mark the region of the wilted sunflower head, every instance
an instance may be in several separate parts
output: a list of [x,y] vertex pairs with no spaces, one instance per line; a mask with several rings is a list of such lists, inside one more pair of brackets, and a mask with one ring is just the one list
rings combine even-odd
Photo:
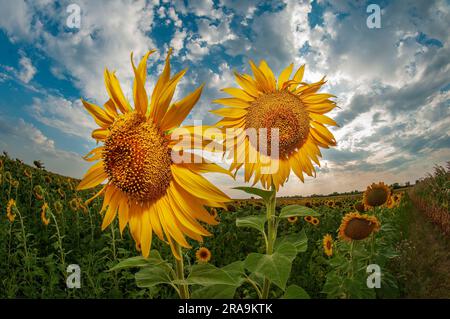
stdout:
[[378,184],[374,183],[372,185],[368,186],[366,190],[363,195],[363,201],[365,206],[369,208],[374,207],[380,206],[386,203],[388,200],[390,196],[391,192],[388,186],[383,183],[384,182],[379,182]]
[[287,218],[289,222],[293,224],[297,222],[298,218],[297,216],[292,216]]
[[380,228],[380,224],[378,220],[375,216],[370,216],[366,214],[362,215],[358,213],[354,212],[345,215],[342,220],[339,229],[339,237],[345,240],[351,241],[352,240],[362,240],[366,238],[375,232],[378,232]]
[[[327,148],[337,145],[333,135],[324,125],[337,126],[335,121],[324,115],[336,107],[336,103],[330,99],[334,95],[322,93],[317,93],[325,82],[324,78],[315,83],[309,84],[303,83],[304,66],[300,67],[291,78],[293,64],[289,65],[276,79],[272,71],[264,60],[257,66],[250,60],[253,75],[235,73],[236,81],[240,88],[226,88],[222,90],[233,97],[215,100],[214,102],[228,107],[211,112],[224,118],[215,125],[224,129],[234,129],[237,136],[227,141],[227,149],[234,150],[230,155],[233,162],[230,169],[236,172],[244,165],[246,183],[254,176],[254,184],[261,182],[264,188],[269,188],[273,185],[277,190],[286,182],[291,170],[304,182],[304,173],[310,176],[315,176],[315,170],[312,161],[318,165],[321,154],[319,147]],[[272,141],[278,147],[278,152],[272,151]],[[276,137],[278,131],[278,139],[273,141],[271,137]]]
[[199,263],[208,263],[211,258],[211,253],[209,249],[205,247],[200,247],[196,252],[196,258]]
[[12,223],[15,219],[16,214],[14,210],[16,205],[16,203],[14,199],[10,199],[7,204],[7,217],[10,223]]
[[331,235],[330,234],[326,234],[323,238],[323,248],[326,255],[330,257],[333,253],[333,240]]
[[48,216],[49,211],[48,213],[49,208],[48,204],[45,202],[41,208],[41,218],[42,222],[46,227],[49,224],[50,220]]
[[41,185],[38,185],[34,186],[33,190],[34,196],[35,196],[37,200],[42,200],[44,197],[44,191]]
[[26,177],[31,179],[32,177],[32,173],[27,169],[25,169],[24,172],[24,176],[26,176]]
[[[133,238],[145,257],[149,255],[153,232],[161,241],[168,242],[175,257],[180,259],[179,246],[190,248],[185,236],[201,242],[203,236],[211,235],[198,221],[213,224],[219,223],[204,207],[226,207],[224,203],[230,201],[229,197],[219,190],[200,174],[207,172],[217,172],[231,175],[228,171],[192,152],[193,148],[202,148],[210,143],[212,139],[205,137],[205,127],[180,126],[200,97],[203,85],[179,101],[172,103],[177,85],[186,72],[184,70],[172,76],[170,62],[171,49],[167,55],[164,68],[151,94],[146,91],[147,61],[154,50],[144,55],[137,68],[131,54],[131,62],[135,77],[133,87],[134,109],[130,104],[123,92],[115,74],[106,69],[104,73],[106,88],[110,99],[101,107],[82,99],[82,103],[100,127],[92,132],[92,137],[103,144],[85,156],[86,161],[98,161],[88,171],[78,186],[78,190],[96,187],[106,181],[100,191],[86,203],[99,196],[104,196],[102,212],[105,212],[102,225],[103,230],[118,216],[121,233],[128,224]],[[175,161],[173,155],[177,153],[191,156],[191,161]],[[185,149],[179,145],[180,137],[201,143],[190,143]]]

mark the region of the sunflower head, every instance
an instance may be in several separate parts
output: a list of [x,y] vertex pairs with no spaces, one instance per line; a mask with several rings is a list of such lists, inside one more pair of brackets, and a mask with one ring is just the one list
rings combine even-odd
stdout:
[[44,178],[44,180],[46,184],[50,184],[52,182],[52,178],[48,175],[47,174]]
[[388,200],[390,196],[391,192],[388,186],[383,183],[384,182],[380,182],[378,183],[373,183],[372,185],[368,186],[366,190],[363,195],[363,201],[365,206],[369,208],[380,206],[386,203]]
[[81,201],[77,198],[74,198],[69,201],[69,206],[71,210],[75,212],[78,211],[79,207],[79,202]]
[[33,189],[34,196],[35,196],[37,200],[42,200],[44,197],[44,190],[41,185],[36,185]]
[[205,247],[200,247],[196,252],[196,258],[199,263],[208,263],[211,258],[211,253],[209,249]]
[[[218,224],[217,220],[206,210],[205,206],[226,208],[225,203],[231,199],[200,175],[206,172],[217,172],[232,175],[228,171],[196,154],[191,150],[201,148],[209,144],[212,139],[205,137],[205,128],[190,126],[179,127],[201,96],[203,85],[179,101],[172,103],[177,85],[186,72],[184,70],[172,76],[170,62],[171,49],[169,50],[163,70],[151,94],[146,91],[147,65],[148,58],[154,51],[147,52],[136,67],[132,54],[131,63],[134,74],[133,94],[134,108],[126,99],[116,75],[108,70],[104,72],[106,89],[110,98],[102,107],[82,99],[83,105],[92,116],[99,127],[92,132],[92,137],[102,144],[84,157],[87,161],[98,161],[88,171],[77,188],[79,190],[92,188],[104,183],[100,191],[87,201],[86,205],[99,196],[104,196],[103,206],[101,210],[104,214],[102,229],[106,228],[118,215],[120,232],[128,225],[136,245],[145,257],[149,255],[153,234],[163,241],[169,244],[175,257],[180,258],[178,246],[190,248],[185,236],[201,242],[203,236],[212,235],[199,223]],[[188,139],[189,147],[180,147],[180,137]],[[183,156],[183,160],[179,161],[173,154]],[[87,210],[86,206],[78,203],[79,207]],[[182,155],[190,155],[188,160]]]
[[320,221],[318,218],[314,217],[312,217],[311,224],[315,226],[319,225]]
[[375,232],[378,232],[380,228],[380,224],[378,220],[375,216],[370,216],[366,214],[362,215],[358,213],[354,212],[345,215],[342,220],[341,224],[339,228],[339,237],[345,240],[351,241],[352,240],[362,240],[366,238]]
[[32,178],[32,173],[27,169],[25,169],[24,172],[24,176],[30,179]]
[[54,204],[54,208],[56,212],[56,213],[61,214],[63,210],[63,203],[62,205],[61,201],[57,200]]
[[363,202],[359,201],[355,203],[354,206],[354,207],[358,212],[363,213],[365,212],[365,206]]
[[10,223],[12,223],[15,219],[15,217],[16,215],[14,210],[16,206],[16,203],[14,199],[10,199],[7,204],[7,217]]
[[45,202],[41,208],[41,219],[42,223],[46,226],[49,224],[50,220],[48,216],[49,211],[48,213],[49,208],[48,204]]
[[312,223],[313,217],[311,216],[305,216],[304,219],[306,222],[311,223]]
[[328,257],[332,256],[333,252],[333,240],[331,235],[330,234],[326,234],[323,238],[323,246],[324,252]]
[[16,189],[18,189],[20,184],[21,183],[17,180],[13,179],[12,181],[11,179],[11,183],[10,181],[12,187]]
[[[235,130],[237,137],[227,141],[227,149],[233,150],[230,155],[233,162],[230,169],[237,172],[244,164],[246,183],[254,175],[254,184],[261,182],[264,188],[269,188],[273,185],[277,190],[286,182],[291,170],[304,182],[304,174],[315,177],[315,170],[312,161],[318,165],[321,154],[319,147],[327,148],[337,145],[334,136],[324,125],[337,125],[335,121],[324,115],[336,107],[336,103],[330,99],[333,95],[322,93],[317,93],[326,80],[323,79],[315,83],[307,84],[303,82],[304,66],[300,67],[291,78],[293,64],[289,65],[276,79],[272,71],[264,60],[258,67],[250,60],[253,75],[235,73],[237,83],[240,88],[226,88],[222,90],[233,97],[219,99],[214,102],[228,107],[211,112],[224,118],[215,125],[221,128]],[[277,151],[272,149],[276,145]]]
[[289,223],[293,224],[297,222],[298,218],[297,216],[292,216],[287,218]]

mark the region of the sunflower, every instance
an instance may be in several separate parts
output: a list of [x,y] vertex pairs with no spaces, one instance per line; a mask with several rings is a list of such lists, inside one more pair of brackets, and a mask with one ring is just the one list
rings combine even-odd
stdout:
[[64,199],[66,195],[64,191],[60,188],[59,187],[57,191],[58,193],[61,197],[63,199]]
[[390,196],[391,192],[388,186],[383,183],[384,182],[379,182],[378,184],[372,183],[372,185],[367,187],[367,188],[363,195],[363,202],[366,207],[369,208],[380,206],[386,203],[388,200]]
[[[133,88],[134,109],[126,98],[115,75],[106,69],[104,73],[106,88],[110,98],[105,104],[103,108],[82,99],[82,103],[100,127],[92,132],[92,137],[103,144],[90,152],[84,159],[98,162],[90,168],[76,189],[81,190],[95,187],[107,180],[100,191],[92,199],[104,194],[102,211],[105,212],[101,229],[107,228],[118,214],[120,232],[129,224],[132,236],[146,258],[149,254],[153,231],[163,242],[168,242],[175,257],[180,260],[179,246],[191,248],[184,235],[201,242],[203,236],[211,235],[198,221],[213,224],[219,223],[208,213],[204,206],[225,208],[224,202],[229,202],[230,198],[199,174],[206,172],[230,173],[214,163],[209,163],[200,156],[181,148],[178,140],[171,139],[171,134],[191,138],[195,147],[202,148],[210,141],[203,136],[207,127],[179,126],[201,96],[202,86],[181,100],[171,104],[176,87],[186,70],[170,77],[170,49],[162,72],[150,97],[145,90],[147,59],[154,51],[147,52],[136,68],[131,54],[131,62],[135,76]],[[172,152],[179,152],[191,156],[191,163],[174,161]]]
[[48,225],[50,221],[47,217],[47,213],[49,208],[48,204],[45,202],[41,208],[41,219],[44,225],[46,226]]
[[196,252],[196,258],[199,263],[208,263],[211,258],[211,253],[209,249],[205,247],[200,247]]
[[7,204],[7,216],[8,220],[12,223],[15,219],[16,213],[15,215],[14,208],[16,205],[16,203],[14,199],[10,199]]
[[319,225],[320,221],[318,218],[314,217],[312,217],[311,224],[315,226]]
[[41,185],[36,185],[33,189],[34,196],[35,196],[37,200],[42,200],[44,197],[44,191]]
[[80,207],[79,208],[80,200],[78,198],[74,198],[69,201],[69,206],[72,211],[77,212]]
[[[312,162],[320,166],[319,159],[321,155],[319,147],[326,148],[336,145],[335,138],[325,125],[337,126],[335,121],[324,115],[336,107],[336,103],[330,99],[333,95],[317,92],[325,82],[324,78],[315,83],[308,84],[302,81],[305,66],[300,67],[290,79],[294,64],[289,65],[280,75],[277,80],[265,60],[258,67],[250,60],[250,65],[254,76],[246,74],[235,73],[236,81],[241,88],[226,88],[222,90],[233,97],[219,99],[214,102],[228,107],[210,112],[223,117],[215,126],[233,131],[234,137],[225,139],[227,150],[233,150],[229,155],[232,162],[230,170],[236,172],[245,164],[245,181],[248,182],[254,175],[253,186],[260,181],[265,189],[269,189],[273,185],[277,191],[289,177],[291,169],[304,182],[304,173],[310,176],[315,176],[315,171]],[[278,129],[278,154],[272,154],[272,129]],[[249,138],[253,131],[259,141],[255,143],[255,138]],[[265,141],[267,145],[260,149],[257,145]]]
[[32,178],[32,173],[27,169],[25,169],[24,172],[24,176],[25,176],[30,179]]
[[378,232],[380,228],[380,224],[378,220],[375,216],[370,216],[366,214],[361,215],[361,214],[354,212],[345,215],[342,220],[338,231],[339,233],[339,237],[345,240],[351,241],[352,240],[361,240],[366,238],[374,232]]
[[54,208],[55,210],[58,214],[62,213],[63,209],[63,203],[62,205],[61,201],[57,200],[54,204]]
[[297,216],[292,216],[287,218],[289,222],[293,224],[297,222],[298,218]]
[[323,248],[326,255],[330,257],[333,253],[333,240],[331,235],[330,234],[326,234],[323,238]]
[[354,207],[358,212],[363,213],[365,212],[365,206],[363,202],[359,201],[355,203],[354,206]]
[[313,218],[312,216],[305,216],[304,219],[306,222],[311,223]]
[[395,198],[391,196],[387,201],[386,203],[386,207],[390,209],[397,207],[398,202],[394,199]]

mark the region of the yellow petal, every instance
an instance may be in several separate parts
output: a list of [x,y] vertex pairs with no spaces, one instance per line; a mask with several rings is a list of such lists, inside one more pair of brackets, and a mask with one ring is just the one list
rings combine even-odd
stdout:
[[213,110],[209,112],[223,117],[234,118],[241,118],[247,114],[247,110],[243,109],[231,108],[221,108],[223,109]]
[[105,85],[108,93],[111,99],[114,103],[116,107],[123,113],[131,111],[131,107],[124,95],[119,82],[114,73],[110,73],[106,68],[104,74],[105,81]]
[[288,81],[292,72],[293,68],[293,64],[291,63],[290,65],[283,70],[279,76],[278,81],[278,89],[284,88],[283,87],[284,83]]
[[109,203],[108,208],[104,217],[103,220],[101,228],[103,230],[110,225],[112,221],[113,221],[117,214],[117,210],[122,203],[122,200],[126,200],[126,198],[122,193],[120,190],[116,190],[111,199]]
[[211,200],[219,202],[225,202],[229,200],[229,197],[213,185],[210,182],[200,175],[195,173],[190,170],[177,165],[172,165],[171,167],[174,178],[176,182],[180,185],[182,185],[185,190],[194,195],[200,198]]
[[246,93],[256,98],[257,97],[260,95],[257,88],[256,87],[250,80],[241,75],[236,72],[234,72],[236,80],[237,83],[243,88]]
[[244,109],[249,107],[250,105],[249,103],[241,99],[237,98],[220,98],[222,99],[217,99],[212,102],[215,103],[227,106],[231,106]]
[[143,255],[146,259],[148,256],[150,251],[152,239],[152,225],[150,221],[149,214],[150,214],[149,210],[144,210],[141,219],[142,219],[141,224],[141,231],[140,240],[142,252]]
[[103,182],[108,176],[104,169],[103,165],[103,161],[99,161],[89,169],[87,173],[84,176],[77,188],[77,190],[81,190],[91,188],[96,186]]
[[311,112],[309,115],[311,119],[317,122],[328,125],[337,126],[339,125],[332,119],[327,116],[321,114],[313,113]]
[[272,71],[265,60],[262,60],[260,64],[259,68],[262,72],[267,80],[268,89],[271,91],[275,91],[276,89],[276,82],[275,77]]
[[104,149],[104,147],[103,146],[95,148],[88,153],[88,154],[83,157],[83,159],[90,162],[100,160],[102,157],[102,152]]
[[169,109],[162,119],[160,127],[162,131],[170,130],[171,129],[180,126],[183,121],[184,120],[200,98],[204,84],[201,85],[201,86],[181,100],[173,104]]
[[[142,73],[147,73],[140,70],[136,69],[133,59],[133,53],[131,53],[131,62],[135,77],[133,87],[133,91],[135,110],[140,114],[145,116],[147,112],[148,99],[147,94],[145,90],[145,79],[142,78]],[[148,56],[150,52],[144,56],[143,61],[144,61],[145,69],[143,66],[142,68],[146,70],[146,63]],[[139,66],[141,67],[142,60]]]
[[165,60],[165,65],[163,71],[158,79],[158,80],[154,88],[151,98],[151,107],[150,113],[151,111],[151,116],[154,117],[156,110],[156,103],[170,79],[170,56],[172,52],[172,48],[169,48],[168,53]]
[[155,101],[153,118],[155,122],[160,123],[160,122],[166,113],[175,92],[176,87],[178,83],[184,75],[188,69],[185,69],[174,76],[167,84],[163,89],[161,94],[159,98]]
[[112,123],[114,119],[109,116],[105,111],[98,106],[89,102],[88,102],[83,99],[81,99],[82,102],[85,107],[90,114],[91,114],[95,121],[100,127],[105,128],[109,127]]
[[109,130],[107,129],[95,129],[92,133],[92,137],[97,140],[102,141],[103,141],[107,138],[109,134]]
[[255,98],[250,95],[245,91],[241,89],[237,88],[224,88],[226,89],[222,89],[222,91],[231,95],[234,97],[247,102],[251,102],[255,100]]

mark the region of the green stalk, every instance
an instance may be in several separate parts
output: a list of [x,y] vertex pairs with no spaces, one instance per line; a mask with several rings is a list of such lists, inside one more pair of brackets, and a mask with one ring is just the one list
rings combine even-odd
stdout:
[[[184,263],[182,251],[181,246],[177,243],[175,243],[177,249],[180,256],[180,260],[179,261],[176,257],[175,259],[176,265],[176,278],[177,280],[184,281]],[[181,284],[180,282],[178,291],[181,299],[189,299],[190,297],[188,286],[185,284]]]
[[[274,185],[272,185],[272,195],[270,199],[266,203],[266,210],[268,225],[267,241],[266,250],[266,254],[271,255],[273,252],[273,248],[277,235],[277,225],[275,213],[276,205],[276,191]],[[265,277],[261,295],[261,299],[268,299],[270,288],[271,283],[269,279]]]
[[51,211],[50,214],[55,224],[56,232],[57,230],[58,243],[60,251],[60,256],[63,267],[66,268],[65,261],[64,250],[62,244],[62,240],[59,228],[56,217],[54,215]]
[[25,256],[27,268],[27,274],[30,279],[30,283],[31,282],[31,278],[29,264],[28,250],[26,238],[26,234],[22,216],[19,209],[17,207],[13,208],[16,210],[19,216],[20,221],[24,247]]

